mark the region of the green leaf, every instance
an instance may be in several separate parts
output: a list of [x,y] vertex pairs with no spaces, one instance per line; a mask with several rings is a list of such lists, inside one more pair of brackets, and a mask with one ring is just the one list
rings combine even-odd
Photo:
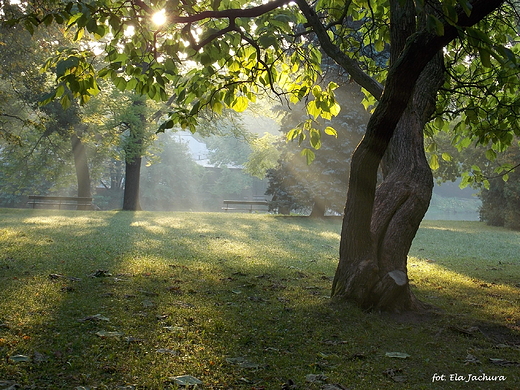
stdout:
[[467,16],[470,16],[472,9],[473,8],[471,2],[468,0],[458,0],[459,5],[460,4]]
[[487,68],[491,68],[492,67],[491,58],[490,60],[491,56],[489,50],[488,50],[484,48],[480,48],[478,49],[481,60],[483,66]]
[[436,170],[439,169],[440,165],[439,164],[438,157],[436,154],[432,154],[430,158],[430,162],[429,163],[430,167],[432,170]]
[[431,31],[435,31],[435,33],[439,36],[443,36],[444,34],[444,24],[436,17],[432,15],[428,15],[427,20],[427,28]]
[[452,156],[448,153],[442,153],[441,157],[442,157],[443,160],[448,162],[452,160]]
[[315,157],[315,153],[311,150],[307,148],[306,148],[302,150],[301,155],[305,157],[307,165],[309,165],[314,161]]
[[485,153],[486,158],[491,161],[494,161],[496,159],[497,155],[495,151],[491,149],[488,149]]
[[300,135],[301,129],[297,128],[294,128],[288,132],[286,137],[288,141],[292,141],[298,137]]
[[310,130],[310,143],[313,148],[317,150],[321,148],[321,133],[318,129],[312,128]]
[[311,100],[307,105],[307,112],[311,115],[316,119],[319,117],[322,112],[322,111],[317,105],[316,100]]
[[242,112],[246,110],[248,106],[249,102],[249,100],[244,96],[239,96],[237,97],[236,97],[231,106],[232,109],[238,112]]
[[341,108],[341,107],[338,103],[334,103],[329,107],[329,111],[332,116],[336,116],[339,115]]
[[61,106],[66,110],[67,109],[71,106],[71,102],[70,98],[68,94],[64,94],[61,98],[60,101]]
[[333,136],[337,138],[338,134],[336,130],[332,127],[329,126],[324,129],[325,134]]
[[120,76],[114,79],[113,82],[116,88],[117,88],[121,91],[123,91],[126,89],[127,83],[126,79]]

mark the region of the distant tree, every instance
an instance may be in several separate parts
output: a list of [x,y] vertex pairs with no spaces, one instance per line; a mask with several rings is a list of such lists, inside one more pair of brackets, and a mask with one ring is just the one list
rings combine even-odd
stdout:
[[482,220],[493,226],[503,226],[511,229],[520,230],[520,173],[518,167],[520,163],[520,148],[517,143],[515,147],[510,147],[500,158],[502,168],[505,164],[518,169],[510,171],[503,172],[499,175],[492,173],[489,178],[489,187],[481,190],[480,197],[482,201],[482,205],[480,211],[480,216]]
[[145,208],[151,210],[177,210],[182,209],[186,210],[199,208],[203,201],[202,188],[203,184],[204,168],[193,161],[186,144],[176,141],[174,134],[167,132],[159,135],[154,147],[159,149],[154,155],[146,158],[147,164],[143,167],[141,181],[141,199]]
[[478,195],[482,202],[480,210],[480,219],[493,226],[502,226],[513,229],[520,229],[520,174],[519,170],[520,158],[520,146],[518,136],[507,150],[501,153],[497,153],[492,149],[492,145],[471,145],[463,147],[454,144],[450,138],[453,134],[441,132],[426,141],[426,147],[429,152],[430,158],[434,165],[433,173],[438,183],[449,181],[454,182],[462,177],[461,186],[469,185],[479,191]]
[[267,175],[269,171],[277,167],[279,159],[281,155],[281,151],[277,144],[281,141],[280,137],[266,132],[264,135],[250,142],[251,152],[247,160],[244,165],[244,172],[263,180]]
[[[41,130],[41,137],[37,138],[34,144],[23,144],[27,151],[34,150],[43,147],[42,140],[56,134],[70,143],[77,179],[77,196],[86,197],[91,197],[91,182],[86,148],[83,142],[83,136],[87,128],[82,121],[81,110],[78,104],[70,99],[69,107],[65,108],[60,104],[54,101],[39,108],[38,103],[43,97],[50,83],[48,74],[42,74],[34,64],[42,64],[48,56],[52,55],[58,46],[70,42],[54,24],[38,30],[37,34],[32,36],[27,31],[16,26],[12,28],[0,27],[0,42],[2,49],[0,56],[0,62],[2,67],[1,78],[7,80],[2,85],[4,92],[4,97],[10,96],[9,100],[16,101],[23,106],[23,110],[8,114],[11,110],[3,111],[7,106],[0,107],[0,117],[9,118],[11,123],[15,120],[23,122],[24,131]],[[6,139],[12,141],[13,132],[9,130],[0,130],[0,134]],[[9,12],[16,14],[16,7],[7,7]],[[31,137],[21,137],[26,141]],[[62,156],[67,159],[71,156]]]
[[[351,155],[362,136],[370,115],[361,104],[364,96],[355,84],[346,84],[336,91],[336,96],[342,107],[341,113],[331,120],[317,125],[323,128],[330,126],[336,130],[336,137],[324,137],[320,139],[319,149],[314,152],[315,157],[312,163],[308,164],[307,157],[301,154],[301,146],[310,146],[310,139],[304,140],[300,146],[297,142],[280,143],[281,156],[278,162],[278,166],[268,172],[269,185],[266,193],[272,196],[270,203],[270,208],[281,213],[288,213],[292,210],[311,210],[310,215],[314,217],[323,217],[327,211],[335,213],[341,213],[345,205]],[[301,123],[308,119],[304,106],[301,104],[286,111],[286,115],[282,122],[281,131],[286,134]]]
[[146,125],[146,120],[145,111],[146,103],[144,98],[136,95],[132,95],[131,100],[131,104],[124,112],[120,126],[124,129],[123,149],[125,158],[125,182],[123,202],[123,210],[141,210],[139,195],[141,164],[145,149]]

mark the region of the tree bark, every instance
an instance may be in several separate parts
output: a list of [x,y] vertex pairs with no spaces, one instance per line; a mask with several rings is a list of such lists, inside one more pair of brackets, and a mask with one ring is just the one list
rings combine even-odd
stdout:
[[[435,95],[442,82],[441,49],[457,36],[456,27],[445,25],[445,35],[436,37],[424,30],[410,35],[394,57],[380,101],[367,126],[366,134],[353,155],[340,244],[340,258],[332,288],[332,296],[337,299],[352,301],[366,309],[376,309],[392,311],[416,310],[422,307],[410,290],[406,267],[407,254],[419,225],[428,207],[433,184],[430,170],[424,155],[423,128],[435,106]],[[470,16],[459,14],[459,26],[471,26],[498,7],[503,1],[477,1],[473,2],[473,9]],[[395,133],[391,151],[386,159],[386,178],[376,192],[376,181],[379,164]],[[391,7],[408,7],[413,4],[408,1],[391,1]],[[398,19],[393,19],[395,26],[403,26]],[[405,9],[401,15],[406,18]]]
[[[77,197],[91,197],[91,183],[88,163],[86,151],[85,147],[76,133],[73,133],[71,137],[71,143],[77,179],[78,188],[77,193]],[[78,210],[81,207],[87,207],[85,206],[78,206]]]
[[129,133],[125,145],[125,184],[123,200],[123,210],[130,211],[134,211],[141,210],[140,199],[140,174],[142,158],[144,151],[144,142],[146,121],[143,109],[146,104],[142,97],[135,96],[132,105],[135,111],[134,114],[137,119],[128,124],[128,129]]
[[[365,309],[375,309],[392,311],[415,310],[423,307],[410,290],[407,274],[407,255],[418,228],[428,208],[433,186],[432,174],[424,153],[423,134],[424,127],[435,107],[435,96],[443,80],[442,58],[440,53],[426,68],[419,79],[413,97],[397,125],[384,161],[384,180],[375,192],[373,206],[369,213],[366,196],[371,190],[367,184],[358,195],[358,199],[349,199],[353,203],[361,204],[371,216],[368,232],[350,228],[352,222],[345,217],[340,250],[340,260],[333,286],[333,296],[354,301]],[[363,248],[362,253],[355,248]]]
[[139,191],[140,193],[140,174],[142,157],[136,157],[129,161],[126,161],[125,176],[125,185],[123,201],[123,210],[132,211],[136,211],[141,210]]

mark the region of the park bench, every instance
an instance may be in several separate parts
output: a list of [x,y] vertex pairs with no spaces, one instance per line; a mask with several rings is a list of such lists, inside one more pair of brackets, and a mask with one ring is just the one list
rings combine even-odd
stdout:
[[268,211],[268,207],[269,205],[267,201],[263,200],[245,201],[247,200],[223,200],[224,207],[221,208],[226,211],[231,210],[245,210],[251,213],[254,211]]
[[73,197],[51,196],[30,195],[28,200],[27,205],[32,208],[49,208],[75,210],[93,210],[92,198],[88,197]]

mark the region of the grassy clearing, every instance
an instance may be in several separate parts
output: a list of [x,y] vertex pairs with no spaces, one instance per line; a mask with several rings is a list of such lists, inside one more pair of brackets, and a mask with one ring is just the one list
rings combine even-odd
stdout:
[[[3,209],[0,218],[0,390],[17,383],[28,389],[155,389],[178,388],[171,378],[188,374],[201,380],[205,389],[519,389],[520,381],[519,369],[511,363],[520,361],[519,338],[520,234],[471,222],[424,222],[411,250],[410,274],[417,296],[441,308],[445,314],[424,318],[399,319],[330,302],[329,291],[337,260],[340,222],[243,214],[86,212]],[[479,375],[506,377],[504,381],[467,381],[469,374]],[[407,359],[387,357],[389,351],[409,354]],[[431,382],[435,374],[445,375],[444,381]]]

